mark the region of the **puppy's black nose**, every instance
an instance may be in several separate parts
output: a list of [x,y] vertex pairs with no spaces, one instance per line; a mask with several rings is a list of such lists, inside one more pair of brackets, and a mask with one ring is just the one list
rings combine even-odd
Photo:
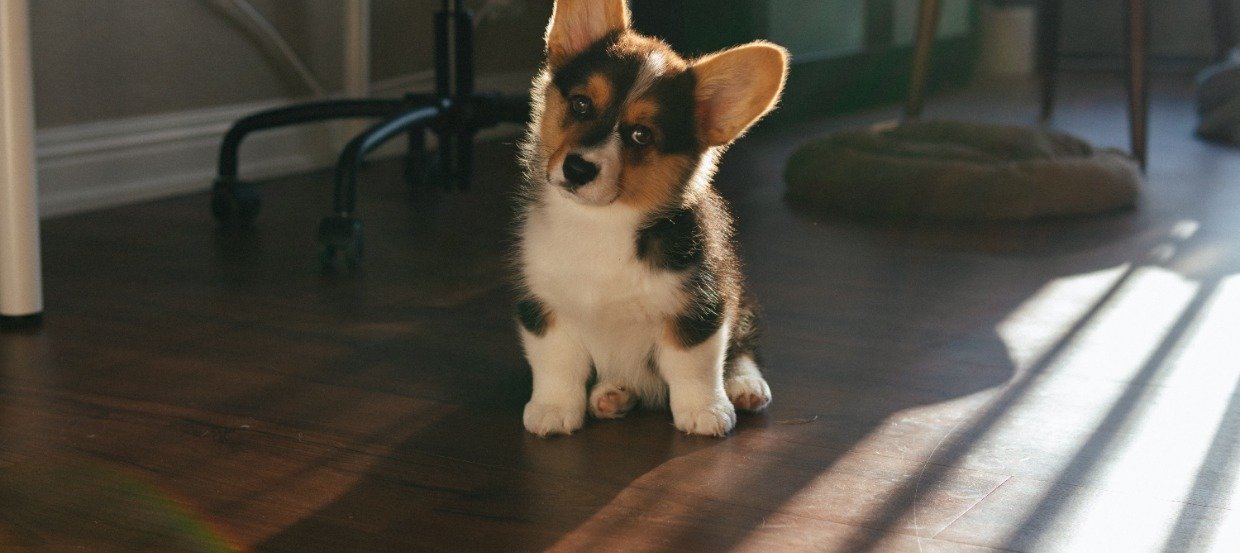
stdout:
[[581,156],[577,154],[570,154],[565,159],[563,166],[563,172],[569,184],[574,188],[582,186],[593,180],[597,175],[599,171],[598,166],[586,160]]

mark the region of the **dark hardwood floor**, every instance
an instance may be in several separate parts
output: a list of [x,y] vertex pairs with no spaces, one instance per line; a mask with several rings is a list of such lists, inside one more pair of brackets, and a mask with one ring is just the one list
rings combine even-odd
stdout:
[[[328,174],[297,176],[266,184],[264,211],[252,231],[218,231],[199,195],[44,221],[47,324],[38,334],[0,334],[0,550],[7,551],[1067,551],[1240,551],[1237,473],[1240,450],[1240,152],[1195,140],[1189,79],[1163,78],[1154,89],[1148,181],[1139,210],[1086,219],[994,224],[844,220],[791,206],[783,200],[782,164],[798,143],[815,134],[892,117],[896,109],[764,129],[729,152],[717,181],[737,213],[747,275],[765,310],[764,354],[775,401],[766,414],[745,416],[726,440],[678,435],[665,412],[638,412],[621,421],[592,422],[571,438],[538,439],[523,432],[520,415],[531,383],[515,337],[505,276],[509,194],[518,176],[510,143],[483,146],[475,192],[414,202],[392,162],[376,163],[365,178],[360,209],[368,236],[365,266],[354,276],[318,272],[314,228],[330,203]],[[1056,126],[1106,146],[1127,144],[1122,83],[1115,77],[1066,74]],[[1028,83],[991,83],[932,100],[927,115],[1021,123],[1036,119],[1036,88]]]

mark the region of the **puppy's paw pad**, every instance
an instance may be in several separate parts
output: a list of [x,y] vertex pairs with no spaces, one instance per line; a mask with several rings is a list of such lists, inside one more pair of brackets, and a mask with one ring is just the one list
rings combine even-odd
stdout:
[[591,394],[590,403],[591,414],[597,418],[620,418],[632,408],[636,402],[635,396],[624,387],[611,385],[597,385]]
[[736,415],[733,405],[722,399],[714,404],[692,409],[674,410],[673,415],[676,428],[689,434],[712,436],[723,436],[732,430],[736,422]]
[[727,395],[736,409],[757,412],[764,410],[770,404],[771,396],[770,388],[763,378],[759,376],[738,376],[729,379],[726,384]]
[[526,405],[524,413],[524,427],[531,433],[543,437],[555,434],[569,434],[581,428],[584,422],[584,409],[574,406],[566,406],[550,404],[536,404],[532,402]]

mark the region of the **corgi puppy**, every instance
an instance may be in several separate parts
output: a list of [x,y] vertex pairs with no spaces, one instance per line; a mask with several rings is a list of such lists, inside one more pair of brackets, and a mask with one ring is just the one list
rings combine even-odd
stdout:
[[772,43],[756,42],[687,61],[660,41],[633,32],[625,0],[556,0],[546,36],[546,64],[532,86],[532,120],[521,148],[527,178],[518,202],[516,265],[517,318],[522,346],[533,373],[533,392],[524,412],[524,427],[535,435],[570,434],[583,426],[587,411],[596,418],[619,418],[636,405],[670,406],[676,428],[691,434],[723,436],[732,430],[737,410],[762,411],[772,396],[757,364],[755,313],[744,292],[729,210],[711,183],[720,153],[776,104],[786,77],[788,53]]

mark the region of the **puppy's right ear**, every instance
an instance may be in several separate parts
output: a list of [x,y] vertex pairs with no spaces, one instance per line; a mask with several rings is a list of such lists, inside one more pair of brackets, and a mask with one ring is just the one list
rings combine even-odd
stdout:
[[611,32],[628,29],[629,25],[629,11],[625,0],[555,0],[553,12],[546,34],[546,41],[548,58],[552,66],[560,65],[565,62]]
[[784,48],[764,41],[758,41],[708,55],[694,62],[692,68],[696,81],[695,97],[699,139],[707,146],[723,146],[733,141],[774,107],[783,89],[787,73],[789,54]]

